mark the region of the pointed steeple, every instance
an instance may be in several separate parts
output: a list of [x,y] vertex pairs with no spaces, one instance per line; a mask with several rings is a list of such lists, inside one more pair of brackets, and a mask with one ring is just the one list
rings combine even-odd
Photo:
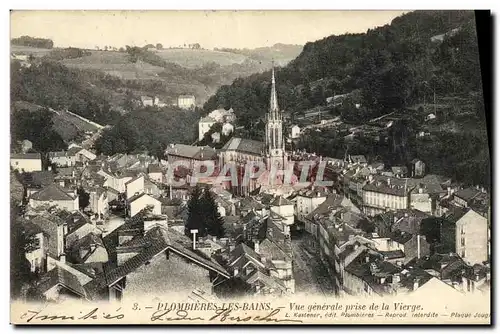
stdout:
[[272,70],[272,83],[270,101],[270,112],[273,113],[277,112],[279,111],[278,100],[277,96],[275,80],[274,67],[274,63],[273,61]]

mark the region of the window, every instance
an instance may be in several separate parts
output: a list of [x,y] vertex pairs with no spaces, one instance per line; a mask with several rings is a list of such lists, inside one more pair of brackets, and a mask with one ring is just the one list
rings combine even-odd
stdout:
[[464,258],[465,258],[466,254],[465,250],[464,248],[461,252],[461,257]]
[[461,246],[465,246],[465,238],[462,237],[461,240]]
[[464,227],[461,227],[461,235],[464,235],[465,233]]

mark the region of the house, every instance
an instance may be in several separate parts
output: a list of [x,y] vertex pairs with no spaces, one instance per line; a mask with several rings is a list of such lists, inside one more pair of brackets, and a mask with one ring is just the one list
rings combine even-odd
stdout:
[[144,175],[140,175],[133,178],[125,183],[125,188],[126,198],[129,199],[136,195],[144,193]]
[[47,301],[59,302],[63,300],[87,299],[87,295],[79,278],[72,272],[68,270],[68,266],[65,267],[61,266],[56,266],[40,278],[40,283],[36,288],[38,292],[44,296]]
[[162,207],[161,202],[157,199],[151,196],[144,193],[141,193],[128,198],[127,203],[127,210],[129,217],[133,217],[145,208],[150,207],[152,208],[152,214],[160,215],[162,211]]
[[232,108],[228,110],[221,108],[222,109],[218,109],[214,110],[208,114],[208,116],[216,121],[216,122],[221,123],[233,123],[236,119],[236,117]]
[[431,113],[427,115],[425,119],[427,121],[433,120],[436,119],[436,115],[432,113]]
[[409,189],[407,180],[392,177],[374,176],[370,175],[368,181],[362,189],[363,201],[363,210],[366,215],[373,216],[388,210],[396,210],[409,208]]
[[142,96],[140,97],[142,105],[146,107],[147,106],[157,106],[159,103],[159,98],[155,96]]
[[295,199],[295,207],[296,215],[298,220],[303,222],[306,216],[310,213],[314,211],[319,205],[325,201],[328,195],[328,190],[325,188],[305,188],[307,189],[302,189],[296,194]]
[[161,166],[158,164],[149,164],[147,169],[148,175],[148,177],[152,180],[156,182],[162,183],[163,181],[163,172]]
[[[292,290],[287,288],[277,275],[271,275],[266,265],[268,261],[265,257],[263,258],[255,251],[243,243],[241,243],[230,252],[228,263],[228,271],[233,274],[231,281],[226,281],[226,285],[236,281],[240,284],[233,284],[238,287],[240,291],[233,291],[229,294],[242,294],[246,295],[250,294],[257,295],[275,295],[280,296],[289,294]],[[219,291],[228,287],[218,287]]]
[[413,159],[411,162],[411,177],[423,177],[425,174],[425,163],[423,162],[419,159]]
[[13,170],[17,170],[21,172],[25,172],[42,171],[42,162],[40,153],[25,153],[21,154],[10,154],[10,165]]
[[67,155],[72,159],[73,159],[74,163],[79,162],[83,163],[84,164],[96,159],[97,156],[95,154],[84,148],[78,147],[73,147],[69,149],[68,148]]
[[80,177],[78,177],[79,173],[75,167],[58,167],[56,170],[56,175],[53,176],[55,182],[64,188],[67,187],[77,186],[78,182],[78,181],[82,181]]
[[54,183],[55,177],[52,171],[37,171],[33,172],[23,173],[21,176],[21,181],[26,189],[26,194],[28,197],[32,194],[38,191],[43,188],[48,186]]
[[365,156],[363,155],[349,155],[347,161],[352,164],[356,164],[365,165],[367,164],[367,160]]
[[34,208],[47,205],[50,206],[56,206],[62,209],[70,211],[77,211],[79,208],[78,195],[76,194],[76,190],[66,190],[55,184],[52,184],[30,195],[29,200],[29,205]]
[[175,166],[179,162],[183,162],[179,165],[190,170],[194,170],[195,164],[202,161],[217,161],[217,151],[211,147],[205,146],[200,146],[202,147],[180,144],[173,144],[166,149],[166,154],[168,158],[168,162],[170,166]]
[[[67,231],[67,226],[63,220],[56,216],[45,213],[41,214],[36,212],[34,216],[28,215],[26,218],[29,223],[33,224],[41,230],[46,237],[43,241],[43,244],[39,244],[42,254],[34,256],[44,258],[44,261],[40,261],[39,265],[43,272],[50,270],[54,265],[49,262],[49,257],[55,260],[64,259],[65,253],[65,242],[64,238]],[[34,233],[38,234],[35,229],[33,229]]]
[[115,267],[97,275],[94,279],[85,285],[85,289],[93,300],[125,301],[135,299],[154,291],[159,295],[165,295],[174,291],[182,293],[190,293],[195,289],[199,289],[208,295],[212,295],[212,288],[216,281],[220,283],[231,276],[226,269],[212,259],[200,254],[189,238],[174,230],[160,225],[153,226],[148,229],[144,228],[142,219],[137,219],[133,222],[126,223],[113,232],[113,239],[118,241],[111,245],[117,255],[117,263]]
[[71,264],[84,264],[103,263],[107,263],[109,259],[108,253],[106,249],[100,236],[91,232],[85,236],[79,239],[72,243],[67,252],[67,258]]
[[71,247],[73,243],[91,233],[98,235],[102,234],[101,230],[94,225],[87,216],[82,213],[78,211],[77,212],[59,211],[56,216],[64,222],[65,229],[64,233],[65,241],[65,250]]
[[89,205],[87,208],[93,213],[99,216],[100,219],[102,219],[108,215],[109,209],[107,194],[107,190],[103,187],[94,187],[88,190],[89,194]]
[[229,135],[233,132],[234,132],[234,127],[231,123],[227,122],[222,125],[222,129],[221,131],[224,136],[228,136]]
[[195,96],[191,95],[179,95],[177,99],[177,106],[182,109],[191,109],[195,107]]
[[289,226],[294,224],[294,203],[280,195],[281,196],[274,196],[270,203],[269,202],[270,211],[275,213],[279,215],[284,218],[284,223]]
[[198,123],[198,131],[199,135],[198,139],[199,141],[203,140],[204,136],[211,128],[216,122],[214,119],[208,116],[204,117],[202,117]]
[[345,272],[343,288],[349,295],[380,296],[390,294],[394,291],[394,286],[401,281],[401,267],[383,259],[381,255],[375,252],[369,250],[365,250],[360,254],[345,268]]
[[404,255],[403,263],[407,263],[415,258],[419,259],[430,254],[430,245],[426,240],[425,236],[421,235],[418,233],[409,233],[405,231],[395,230],[387,237],[380,237],[376,234],[372,236],[372,241],[373,239],[375,249],[382,252],[386,252],[401,251]]
[[60,151],[56,152],[49,152],[49,158],[51,162],[52,163],[60,167],[64,167],[73,166],[75,162],[73,156],[69,156],[66,151]]
[[25,251],[25,255],[26,259],[30,264],[31,272],[44,272],[46,268],[47,263],[48,247],[48,235],[37,225],[32,222],[28,221],[24,221],[22,222],[25,235],[26,237],[32,240],[30,249]]
[[301,128],[297,125],[293,125],[290,130],[291,132],[290,138],[292,139],[296,139],[300,137]]
[[488,222],[486,218],[473,210],[468,208],[455,208],[446,214],[445,219],[454,224],[454,234],[455,252],[465,261],[471,265],[476,264],[480,264],[488,260],[488,245],[489,241],[488,234]]
[[405,166],[394,166],[390,168],[394,176],[398,178],[403,178],[408,176],[408,168]]
[[151,181],[149,177],[145,177],[144,180],[144,191],[145,193],[153,196],[153,197],[157,197],[161,195],[162,193],[158,186],[155,182]]

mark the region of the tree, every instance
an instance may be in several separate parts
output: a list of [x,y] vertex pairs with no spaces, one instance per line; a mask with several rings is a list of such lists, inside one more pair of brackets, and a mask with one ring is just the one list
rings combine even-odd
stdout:
[[159,50],[163,50],[163,45],[161,43],[157,43],[156,45],[156,49]]
[[200,187],[196,186],[192,191],[190,199],[188,203],[188,218],[186,222],[185,229],[185,234],[192,238],[193,236],[191,232],[194,229],[198,230],[197,237],[202,237],[206,236],[207,232],[204,223],[204,217],[206,213],[203,210],[201,197],[202,195],[202,191]]
[[11,286],[11,298],[15,299],[21,297],[26,288],[33,284],[37,275],[31,272],[31,267],[29,262],[26,258],[25,253],[33,250],[36,245],[33,237],[28,236],[21,222],[16,221],[15,207],[14,210],[11,210]]
[[201,199],[201,203],[204,220],[203,222],[208,234],[220,238],[224,237],[225,233],[223,225],[223,220],[218,210],[217,204],[216,204],[212,194],[208,186],[204,190]]
[[79,209],[83,211],[90,203],[90,194],[87,192],[81,187],[80,186],[77,190],[77,193],[79,197]]

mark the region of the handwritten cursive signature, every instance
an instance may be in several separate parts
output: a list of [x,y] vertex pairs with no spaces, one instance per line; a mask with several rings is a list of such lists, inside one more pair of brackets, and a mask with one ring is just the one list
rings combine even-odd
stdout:
[[173,310],[162,310],[156,311],[150,316],[151,321],[179,321],[184,320],[193,321],[197,320],[211,322],[217,321],[222,322],[272,322],[276,323],[287,322],[301,323],[303,322],[300,320],[279,318],[275,316],[280,313],[281,309],[273,309],[267,314],[262,316],[260,315],[248,315],[242,316],[233,314],[234,311],[230,309],[217,309],[214,315],[208,318],[198,317],[190,317],[188,311],[180,310],[173,312]]
[[[242,323],[242,322],[291,323],[302,323],[302,320],[291,319],[287,317],[283,318],[278,316],[281,310],[279,309],[273,309],[264,315],[244,315],[236,314],[233,309],[221,309],[214,310],[214,313],[205,318],[198,316],[190,316],[189,312],[185,310],[158,310],[153,312],[150,317],[151,322],[162,321],[186,321]],[[46,307],[39,310],[28,310],[20,317],[28,323],[40,321],[45,322],[68,321],[66,322],[86,320],[121,320],[125,318],[124,314],[120,312],[121,308],[119,308],[114,312],[104,312],[98,308],[94,308],[88,312],[80,311],[78,315],[47,312]]]
[[119,312],[121,308],[117,309],[115,314],[104,312],[99,312],[99,308],[95,308],[84,314],[82,310],[79,315],[57,314],[49,314],[44,312],[45,308],[37,311],[29,310],[21,315],[21,319],[26,319],[27,324],[28,323],[34,320],[45,321],[64,321],[87,320],[89,319],[94,320],[110,320],[117,319],[119,320],[124,318],[124,314]]

